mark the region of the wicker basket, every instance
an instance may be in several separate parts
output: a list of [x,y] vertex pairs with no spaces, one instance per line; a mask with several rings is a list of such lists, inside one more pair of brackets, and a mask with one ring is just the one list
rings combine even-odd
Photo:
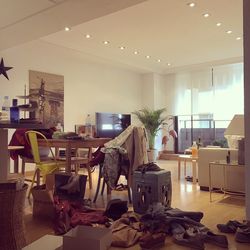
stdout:
[[24,226],[23,216],[24,212],[24,205],[25,201],[26,193],[28,186],[27,184],[24,184],[23,188],[19,190],[13,189],[8,189],[0,186],[0,250],[18,250],[23,248],[26,244]]

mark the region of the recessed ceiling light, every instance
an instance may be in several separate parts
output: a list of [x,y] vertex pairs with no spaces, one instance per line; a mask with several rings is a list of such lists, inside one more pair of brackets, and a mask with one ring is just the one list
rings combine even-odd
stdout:
[[203,17],[207,18],[211,15],[209,13],[205,13],[204,12]]
[[148,55],[145,57],[148,59],[151,57]]
[[195,3],[193,2],[191,2],[187,4],[189,7],[195,7]]
[[70,27],[65,27],[64,30],[66,31],[70,31],[71,30]]
[[167,66],[171,66],[171,63],[167,63]]
[[156,61],[160,63],[162,61],[159,59]]
[[241,40],[243,38],[241,37],[237,37],[236,40]]
[[106,45],[109,44],[109,41],[104,41],[102,42]]
[[134,51],[134,54],[137,55],[138,53],[138,51]]
[[124,46],[120,46],[120,49],[123,50],[126,48]]
[[91,37],[90,34],[86,34],[85,37],[88,39]]
[[215,24],[217,25],[216,26],[220,27],[220,26],[223,24],[219,22]]
[[233,31],[229,30],[225,32],[228,34],[231,34],[232,32]]

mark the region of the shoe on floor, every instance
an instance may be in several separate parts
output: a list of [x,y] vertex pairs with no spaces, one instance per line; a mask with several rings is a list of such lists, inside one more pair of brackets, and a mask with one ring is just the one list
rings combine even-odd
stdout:
[[223,248],[228,248],[228,241],[226,236],[224,235],[220,235],[212,233],[214,232],[208,231],[206,232],[202,232],[202,238],[204,241],[204,242],[213,244]]
[[186,233],[183,233],[179,234],[174,234],[173,236],[173,240],[175,244],[186,246],[192,249],[203,250],[205,249],[204,243],[198,235],[194,236],[190,236]]
[[248,223],[240,223],[239,221],[235,220],[230,220],[225,224],[218,224],[217,227],[218,228],[220,232],[227,233],[235,233],[237,230],[237,228],[241,228],[243,229],[248,227],[247,224]]
[[237,227],[232,223],[230,223],[230,221],[226,224],[217,224],[217,227],[220,232],[225,233],[235,233],[237,229]]
[[246,228],[238,228],[235,235],[235,239],[237,242],[244,243],[250,243],[250,227]]
[[155,249],[164,245],[165,243],[166,234],[164,233],[156,233],[150,234],[152,233],[147,232],[140,238],[140,242],[139,243],[142,250],[148,250]]

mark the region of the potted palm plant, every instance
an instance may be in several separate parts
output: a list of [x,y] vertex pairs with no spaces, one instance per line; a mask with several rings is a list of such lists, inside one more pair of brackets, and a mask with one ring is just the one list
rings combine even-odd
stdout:
[[157,134],[160,129],[160,127],[166,119],[168,117],[164,117],[163,114],[166,110],[165,108],[158,109],[156,110],[152,110],[148,108],[143,108],[143,109],[136,111],[132,112],[132,114],[136,115],[139,120],[144,126],[147,132],[149,143],[149,151],[148,153],[149,161],[155,161],[156,159],[157,150],[155,148],[155,138]]

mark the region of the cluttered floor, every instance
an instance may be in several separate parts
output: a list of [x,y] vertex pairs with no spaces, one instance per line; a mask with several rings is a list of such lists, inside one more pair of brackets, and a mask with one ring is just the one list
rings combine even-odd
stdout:
[[[157,164],[162,168],[171,172],[172,182],[172,208],[178,208],[185,211],[203,212],[204,216],[200,222],[216,234],[221,234],[215,225],[220,224],[225,224],[230,220],[236,220],[242,223],[245,218],[245,213],[244,198],[232,196],[223,196],[223,194],[217,193],[213,194],[213,202],[209,202],[209,192],[200,191],[198,184],[195,185],[191,182],[186,181],[183,175],[180,181],[177,180],[177,161],[158,161]],[[30,243],[47,234],[54,234],[53,225],[52,221],[33,219],[32,214],[32,201],[26,200],[25,218],[27,241]],[[99,195],[96,204],[92,203],[91,207],[98,209],[105,209],[110,199],[119,198],[123,200],[127,200],[127,190],[123,191],[112,191],[111,196],[107,196],[105,191],[103,196]],[[240,243],[236,242],[233,234],[224,234],[227,236],[229,244],[229,249],[237,249],[239,250],[250,249],[250,244]],[[194,249],[191,247],[186,247],[180,246],[174,243],[172,237],[168,236],[167,235],[164,246],[158,249]],[[93,199],[95,192],[98,174],[98,167],[93,174],[93,178],[94,188],[90,191],[87,184],[87,188],[84,199]],[[205,242],[205,249],[223,249],[219,247]],[[141,249],[138,243],[135,245],[126,249],[132,250]],[[123,248],[112,247],[110,249],[121,249]],[[132,203],[129,207],[129,211],[132,210]],[[186,174],[190,174],[188,168]],[[122,178],[121,181],[123,183]]]

